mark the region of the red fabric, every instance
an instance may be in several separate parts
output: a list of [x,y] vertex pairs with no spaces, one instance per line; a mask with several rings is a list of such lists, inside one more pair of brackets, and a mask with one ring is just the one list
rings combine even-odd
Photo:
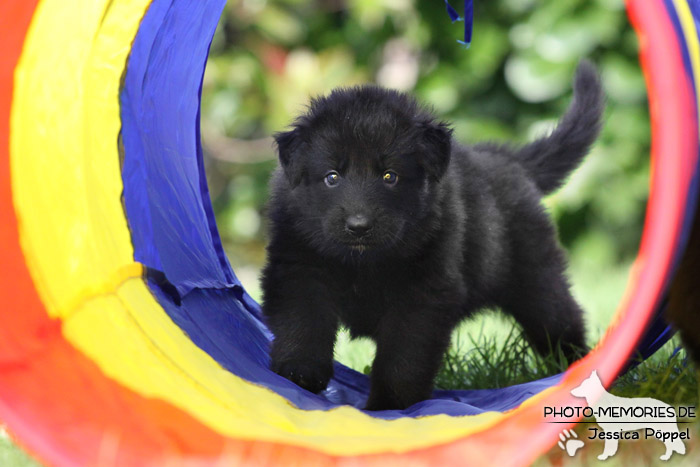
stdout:
[[0,54],[0,227],[0,397],[0,418],[23,445],[50,464],[65,465],[96,465],[98,460],[116,460],[122,465],[137,465],[167,456],[187,454],[211,458],[223,452],[225,439],[181,411],[163,402],[144,398],[122,387],[105,377],[96,365],[73,348],[62,336],[59,322],[49,319],[36,292],[19,245],[17,222],[12,203],[9,163],[9,118],[13,86],[13,74],[30,20],[36,6],[36,1],[0,1],[0,28],[3,44]]

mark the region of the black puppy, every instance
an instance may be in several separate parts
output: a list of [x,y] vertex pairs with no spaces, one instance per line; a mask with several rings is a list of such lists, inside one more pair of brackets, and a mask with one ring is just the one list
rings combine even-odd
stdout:
[[490,143],[464,147],[452,140],[452,130],[405,94],[370,86],[335,90],[328,96],[312,100],[308,112],[295,120],[291,131],[276,134],[281,167],[271,179],[269,258],[262,277],[264,296],[263,312],[275,338],[271,349],[272,370],[314,393],[325,389],[332,375],[333,349],[339,324],[347,326],[353,336],[370,336],[377,343],[367,410],[403,409],[430,396],[434,379],[454,328],[462,319],[485,307],[499,307],[515,318],[536,350],[544,354],[558,343],[572,360],[586,348],[582,311],[571,296],[565,273],[565,257],[557,242],[555,230],[539,200],[557,188],[584,157],[599,131],[603,102],[601,86],[593,65],[583,62],[576,71],[574,100],[552,134],[518,149]]

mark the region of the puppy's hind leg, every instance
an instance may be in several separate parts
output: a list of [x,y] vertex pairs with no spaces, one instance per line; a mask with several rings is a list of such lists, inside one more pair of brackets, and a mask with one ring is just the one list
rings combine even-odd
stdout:
[[585,329],[582,310],[570,293],[569,285],[564,275],[563,261],[558,261],[555,260],[539,267],[534,267],[517,275],[511,283],[508,291],[503,294],[501,305],[504,311],[512,315],[522,327],[528,340],[538,353],[546,355],[559,346],[570,363],[583,356],[588,350],[585,340]]

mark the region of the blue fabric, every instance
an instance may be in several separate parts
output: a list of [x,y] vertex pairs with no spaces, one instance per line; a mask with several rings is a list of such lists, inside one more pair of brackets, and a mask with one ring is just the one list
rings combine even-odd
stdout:
[[[156,282],[150,280],[149,285],[157,300],[177,325],[186,331],[191,340],[229,371],[252,382],[263,385],[283,396],[297,407],[310,410],[325,410],[344,404],[360,408],[364,407],[369,391],[369,382],[367,376],[338,363],[334,364],[334,377],[325,392],[317,395],[302,389],[267,369],[269,364],[268,349],[272,336],[261,321],[259,307],[246,303],[242,296],[242,289],[238,287],[227,289],[194,289],[183,298],[179,307],[174,301]],[[559,381],[560,374],[545,379],[502,389],[435,391],[432,400],[422,402],[402,411],[369,412],[375,416],[386,419],[392,419],[404,416],[421,416],[437,414],[462,415],[472,415],[487,411],[503,411],[516,407],[526,399]]]
[[152,3],[141,25],[128,63],[126,79],[121,97],[124,154],[123,171],[125,206],[135,249],[135,259],[149,267],[163,271],[183,296],[194,288],[222,288],[240,285],[227,262],[215,224],[203,170],[201,148],[199,141],[199,108],[202,76],[211,38],[225,1],[178,1],[160,0]]
[[[133,45],[120,98],[122,120],[124,204],[137,260],[148,268],[147,282],[155,297],[175,323],[202,349],[229,371],[252,382],[263,385],[280,394],[302,409],[328,409],[344,403],[362,408],[368,394],[368,377],[339,364],[335,363],[335,375],[326,391],[319,395],[311,394],[268,370],[268,351],[272,336],[263,323],[259,306],[245,292],[226,259],[216,227],[202,162],[199,128],[201,81],[210,43],[225,0],[154,0],[143,20]],[[391,418],[437,414],[466,415],[495,410],[502,411],[518,406],[524,400],[559,381],[557,376],[507,388],[465,391],[435,391],[434,399],[422,402],[406,410],[371,413],[375,417]],[[655,332],[649,339],[654,346],[661,334]]]

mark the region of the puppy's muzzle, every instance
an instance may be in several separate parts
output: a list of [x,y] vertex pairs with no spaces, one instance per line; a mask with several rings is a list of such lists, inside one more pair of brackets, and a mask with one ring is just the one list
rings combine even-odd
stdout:
[[350,215],[346,220],[346,230],[353,235],[357,237],[361,237],[366,235],[370,232],[371,228],[371,223],[369,219],[365,216],[360,214]]

